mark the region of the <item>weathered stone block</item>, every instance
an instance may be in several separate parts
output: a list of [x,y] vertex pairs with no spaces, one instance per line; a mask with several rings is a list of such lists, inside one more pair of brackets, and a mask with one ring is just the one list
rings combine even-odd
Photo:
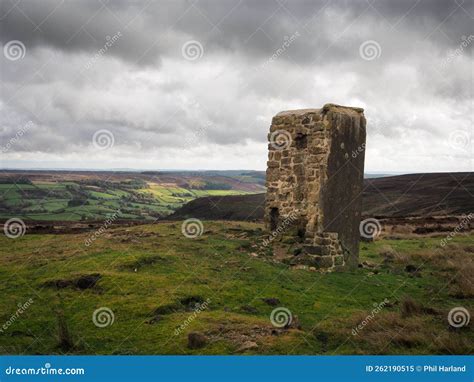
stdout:
[[322,247],[320,246],[311,245],[307,245],[303,248],[306,254],[307,253],[313,255],[317,255],[321,256],[322,254]]
[[316,237],[314,241],[316,243],[314,244],[323,245],[329,245],[331,244],[331,240],[327,238],[320,237]]
[[280,162],[278,161],[268,161],[267,164],[268,168],[279,168],[280,166]]
[[318,257],[315,257],[313,263],[317,268],[331,268],[333,265],[333,258],[330,256],[322,256]]

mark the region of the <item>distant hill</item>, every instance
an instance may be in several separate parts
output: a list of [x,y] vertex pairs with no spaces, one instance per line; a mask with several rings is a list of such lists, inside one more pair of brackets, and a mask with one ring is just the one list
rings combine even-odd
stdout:
[[[474,212],[474,173],[435,173],[413,174],[365,179],[363,197],[363,216],[390,217],[453,215]],[[207,220],[262,220],[265,194],[261,193],[252,195],[222,196],[214,196],[199,198],[186,204],[168,218],[172,219],[181,219],[192,217]]]
[[198,198],[186,204],[166,219],[183,219],[191,217],[207,220],[233,220],[250,221],[263,219],[264,210],[265,194],[260,192],[260,194],[238,195],[226,197],[222,196],[215,196]]

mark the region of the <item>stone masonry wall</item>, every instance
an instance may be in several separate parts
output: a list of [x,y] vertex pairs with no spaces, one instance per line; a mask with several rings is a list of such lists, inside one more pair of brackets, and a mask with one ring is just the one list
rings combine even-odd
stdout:
[[321,109],[306,109],[281,112],[273,118],[269,136],[269,156],[267,166],[265,219],[266,227],[269,231],[274,231],[282,220],[291,215],[296,227],[296,235],[304,244],[304,251],[295,261],[320,268],[332,269],[357,266],[358,258],[359,227],[364,164],[365,132],[365,120],[362,109],[328,104]]

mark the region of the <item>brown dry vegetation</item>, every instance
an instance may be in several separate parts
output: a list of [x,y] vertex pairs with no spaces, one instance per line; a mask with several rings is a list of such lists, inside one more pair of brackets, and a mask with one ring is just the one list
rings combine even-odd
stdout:
[[[406,354],[421,348],[428,349],[429,354],[469,354],[472,350],[472,345],[467,334],[471,332],[470,326],[457,329],[450,327],[447,318],[451,307],[440,305],[444,293],[458,301],[455,305],[466,307],[472,316],[474,312],[472,301],[474,294],[474,273],[473,246],[450,243],[443,248],[436,241],[434,246],[422,240],[416,250],[405,248],[406,238],[423,240],[422,236],[411,233],[401,236],[405,239],[393,240],[387,245],[383,239],[375,251],[380,263],[363,267],[371,268],[375,274],[386,271],[396,274],[408,273],[423,280],[432,277],[443,281],[441,288],[432,289],[431,298],[420,301],[419,297],[407,295],[386,305],[380,312],[361,312],[345,320],[339,320],[340,333],[347,333],[348,328],[355,328],[365,321],[363,328],[350,339],[360,350],[360,354],[393,354],[394,348],[398,348],[401,353]],[[396,307],[395,311],[391,308]]]
[[408,255],[399,252],[393,249],[393,247],[389,245],[383,245],[378,249],[377,253],[383,258],[383,262],[386,264],[394,263],[399,264],[404,264],[408,263],[410,259],[409,259]]
[[[472,345],[463,330],[446,333],[445,328],[441,324],[437,330],[434,325],[437,318],[420,310],[409,316],[404,316],[402,312],[380,312],[369,325],[368,325],[356,336],[351,340],[355,341],[363,354],[393,354],[393,347],[398,348],[403,353],[408,353],[413,349],[418,348],[429,349],[428,354],[468,354],[472,349]],[[353,318],[352,325],[355,326],[366,317],[362,314]]]
[[454,244],[450,244],[447,250],[435,249],[437,250],[425,250],[415,253],[410,256],[414,261],[422,261],[429,264],[432,267],[446,279],[451,296],[461,299],[470,298],[474,298],[474,262],[470,246],[464,247]]

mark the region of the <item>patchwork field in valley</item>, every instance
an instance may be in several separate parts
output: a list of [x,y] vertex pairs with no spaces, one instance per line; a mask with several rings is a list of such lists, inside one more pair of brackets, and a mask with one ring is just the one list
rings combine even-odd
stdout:
[[218,196],[248,194],[264,190],[261,174],[257,172],[230,172],[230,174],[208,174],[203,171],[199,174],[185,173],[128,173],[106,172],[27,172],[11,173],[7,172],[0,175],[0,219],[18,218],[36,221],[74,221],[103,220],[111,217],[122,220],[154,220],[168,215],[189,201],[202,196]]

